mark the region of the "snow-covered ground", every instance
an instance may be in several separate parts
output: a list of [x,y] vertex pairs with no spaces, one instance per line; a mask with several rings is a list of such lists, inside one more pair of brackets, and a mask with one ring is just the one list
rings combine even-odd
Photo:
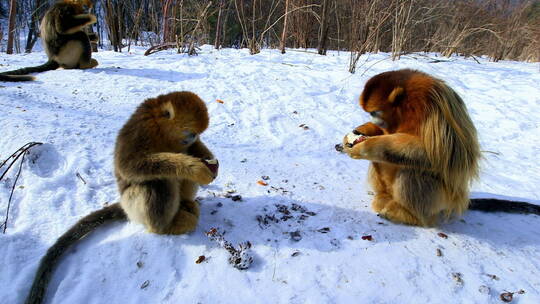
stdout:
[[[226,49],[217,51],[206,45],[198,56],[190,57],[167,50],[144,58],[142,49],[121,53],[102,51],[93,55],[101,64],[93,70],[60,70],[37,74],[38,80],[30,83],[0,83],[0,161],[29,141],[44,142],[24,164],[12,202],[6,234],[0,234],[0,303],[21,303],[27,294],[40,258],[56,239],[81,217],[119,198],[112,172],[112,155],[116,134],[138,104],[146,98],[177,90],[190,90],[200,95],[209,107],[211,124],[203,139],[220,160],[220,175],[213,184],[199,191],[202,215],[196,232],[183,236],[160,236],[147,233],[140,224],[116,223],[104,226],[69,250],[62,260],[47,291],[49,303],[497,303],[502,292],[525,292],[513,294],[515,303],[540,303],[540,217],[531,215],[467,213],[464,218],[430,229],[391,224],[370,210],[371,193],[366,181],[368,162],[353,160],[333,149],[349,130],[369,119],[356,102],[366,80],[379,72],[406,67],[416,68],[446,80],[464,98],[479,134],[484,155],[481,179],[473,185],[473,195],[517,197],[540,205],[540,65],[517,62],[492,62],[454,57],[446,62],[430,63],[431,59],[422,55],[408,55],[393,63],[387,54],[363,55],[356,75],[347,73],[349,53],[330,52],[327,57],[291,49],[283,56],[276,50],[266,50],[252,57],[247,50]],[[252,268],[241,272],[227,264],[228,253],[206,237],[205,232],[214,226],[226,232],[225,238],[235,244],[250,240],[255,260]],[[1,71],[45,62],[44,52],[23,55],[0,55]],[[17,165],[0,184],[0,221],[4,216]],[[243,196],[240,202],[225,197],[227,190]],[[268,175],[267,187],[256,183]],[[203,254],[207,261],[194,263]],[[361,239],[370,234],[372,241]]]

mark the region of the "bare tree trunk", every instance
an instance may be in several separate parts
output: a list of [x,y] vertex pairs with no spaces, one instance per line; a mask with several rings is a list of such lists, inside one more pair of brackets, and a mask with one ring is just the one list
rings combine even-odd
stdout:
[[[93,12],[97,18],[96,27],[96,34],[98,39],[97,44],[97,46],[102,47],[103,47],[102,41],[104,36],[102,23],[103,23],[105,18],[102,13],[104,9],[97,10],[95,6],[94,5]],[[103,3],[101,3],[100,7],[103,8]],[[96,3],[97,5],[97,0]]]
[[256,36],[256,23],[255,25],[256,19],[255,15],[256,9],[256,5],[257,1],[253,0],[252,3],[252,16],[251,21],[252,25],[251,26],[252,30],[252,34],[250,39],[248,40],[250,53],[252,55],[260,53],[261,46],[258,44]]
[[321,20],[321,24],[319,33],[318,48],[318,53],[321,55],[326,55],[327,48],[326,43],[328,35],[328,4],[328,0],[323,0],[322,9]]
[[31,53],[31,51],[36,41],[38,36],[36,32],[36,21],[32,20],[29,25],[29,29],[28,33],[27,38],[25,49],[25,53]]
[[394,13],[395,15],[392,30],[392,47],[391,51],[392,55],[392,60],[400,59],[400,57],[404,51],[405,45],[411,33],[411,27],[410,22],[412,11],[414,4],[414,0],[396,0],[395,4]]
[[280,49],[282,54],[285,54],[286,35],[287,31],[288,12],[289,4],[289,0],[286,0],[285,5],[285,11],[283,28],[282,35],[281,34]]
[[124,25],[123,21],[125,20],[124,15],[124,5],[123,1],[118,1],[116,4],[116,11],[117,19],[116,24],[117,30],[117,34],[118,52],[122,52],[123,40],[124,35],[123,33]]
[[9,18],[8,33],[7,48],[6,53],[9,54],[13,54],[13,41],[15,28],[16,18],[15,20],[16,14],[16,10],[17,4],[16,0],[11,0],[10,3]]
[[220,47],[221,39],[222,25],[221,27],[222,20],[221,22],[222,17],[222,13],[224,5],[224,0],[220,0],[219,6],[218,17],[216,27],[215,47],[215,49],[219,49]]
[[191,33],[189,39],[189,43],[187,53],[188,51],[188,55],[192,56],[193,55],[197,55],[196,50],[196,36],[200,27],[201,27],[203,23],[207,22],[207,13],[212,3],[210,0],[204,8],[203,9],[201,5],[201,10],[196,22],[196,24]]
[[106,2],[104,4],[105,18],[110,41],[114,51],[117,52],[122,52],[122,37],[120,33],[120,26],[119,22],[120,18],[115,16],[122,14],[119,9],[119,5],[115,5],[111,0],[102,0]]
[[166,0],[163,6],[163,43],[171,42],[172,40],[171,29],[169,24],[170,22],[170,7],[172,3],[172,0]]
[[[232,6],[232,1],[229,1],[226,7],[225,11],[225,15],[222,26],[222,33],[223,35],[221,43],[224,45],[232,46],[230,45],[232,45],[231,41],[233,40],[226,41],[227,37],[228,25],[230,21],[231,17],[230,10]],[[232,17],[234,23],[234,16],[233,18]]]
[[180,3],[180,33],[179,37],[176,38],[176,43],[178,47],[178,52],[181,52],[180,48],[183,48],[184,46],[184,40],[185,36],[184,29],[184,0],[181,0]]
[[41,0],[36,0],[35,3],[35,7],[33,12],[32,13],[31,20],[29,24],[29,30],[27,38],[27,40],[25,48],[25,53],[30,53],[34,45],[37,40],[38,35],[37,32],[38,32],[37,27],[41,10]]

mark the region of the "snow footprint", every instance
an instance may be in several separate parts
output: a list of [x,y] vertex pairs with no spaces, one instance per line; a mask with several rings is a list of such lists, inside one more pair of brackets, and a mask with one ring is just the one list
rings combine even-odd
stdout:
[[52,144],[44,143],[44,144],[34,147],[30,150],[27,156],[28,164],[31,171],[36,175],[42,177],[50,177],[60,168],[64,166],[65,162],[64,158],[60,154]]

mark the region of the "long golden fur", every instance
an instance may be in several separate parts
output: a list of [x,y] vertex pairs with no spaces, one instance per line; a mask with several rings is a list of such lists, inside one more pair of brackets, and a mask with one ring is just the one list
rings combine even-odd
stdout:
[[476,130],[468,114],[465,104],[458,94],[442,81],[419,71],[405,69],[383,73],[375,76],[368,81],[360,98],[360,103],[363,109],[372,115],[373,121],[357,127],[354,131],[370,137],[353,146],[345,144],[345,152],[354,159],[366,159],[371,161],[369,179],[375,191],[375,197],[372,204],[374,210],[390,220],[412,225],[430,226],[437,223],[441,215],[446,218],[460,214],[467,209],[469,202],[469,188],[471,181],[478,176],[480,153]]
[[199,215],[199,207],[195,197],[199,184],[207,184],[213,181],[217,174],[217,167],[212,171],[204,159],[212,159],[213,155],[198,136],[208,127],[209,119],[205,104],[198,96],[190,92],[174,92],[149,99],[142,103],[120,131],[116,143],[114,165],[121,201],[96,211],[84,217],[58,239],[49,249],[40,262],[35,278],[25,303],[30,304],[42,303],[45,297],[47,287],[56,265],[65,251],[72,245],[89,233],[106,222],[114,220],[129,220],[141,223],[151,232],[162,234],[181,234],[189,232],[196,228]]

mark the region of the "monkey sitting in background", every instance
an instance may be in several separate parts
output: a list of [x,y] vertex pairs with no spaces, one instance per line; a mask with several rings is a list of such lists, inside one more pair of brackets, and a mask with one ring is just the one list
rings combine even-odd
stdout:
[[189,92],[174,92],[169,94],[148,99],[141,104],[119,132],[116,142],[114,157],[115,176],[121,197],[120,202],[100,209],[83,218],[57,240],[41,260],[32,286],[26,301],[27,304],[37,304],[44,300],[46,289],[56,265],[67,248],[104,223],[111,220],[129,220],[143,224],[149,232],[160,234],[182,234],[195,230],[199,216],[199,207],[195,197],[199,184],[210,184],[217,176],[218,166],[214,156],[198,136],[208,127],[209,119],[206,105],[196,94]]
[[360,97],[360,106],[371,115],[372,121],[358,127],[343,139],[343,149],[351,158],[370,160],[369,180],[375,192],[372,209],[392,221],[411,225],[434,226],[441,217],[446,218],[463,213],[468,209],[492,212],[530,213],[540,215],[540,206],[528,203],[494,199],[469,199],[469,185],[479,175],[480,148],[475,127],[460,96],[444,82],[429,75],[415,70],[404,69],[379,74],[368,80]]
[[[47,71],[56,69],[60,67],[66,69],[86,69],[95,67],[99,64],[96,60],[91,58],[92,51],[90,37],[84,32],[84,27],[96,22],[96,18],[94,15],[85,13],[84,6],[91,8],[94,4],[89,0],[61,0],[54,4],[45,14],[41,22],[40,29],[40,35],[48,58],[47,62],[39,66],[29,67],[0,73],[0,81],[27,81],[34,80],[34,77],[27,74]],[[97,35],[92,35],[92,41],[97,39]]]

